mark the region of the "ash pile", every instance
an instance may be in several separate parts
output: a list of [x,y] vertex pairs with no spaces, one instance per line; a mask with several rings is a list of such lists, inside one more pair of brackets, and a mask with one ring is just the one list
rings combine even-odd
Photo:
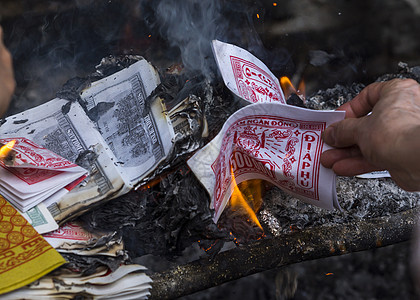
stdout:
[[[185,164],[185,160],[220,130],[220,125],[241,105],[222,84],[213,84],[201,78],[186,79],[183,74],[166,74],[154,94],[171,101],[188,97],[195,100],[193,109],[189,108],[182,113],[195,118],[195,122],[189,119],[190,128],[187,134],[179,139],[177,149],[138,189],[102,205],[78,218],[89,230],[113,232],[123,240],[125,249],[130,261],[146,265],[152,276],[198,259],[210,256],[210,260],[218,255],[220,251],[227,253],[237,247],[252,244],[257,240],[279,238],[285,235],[307,229],[344,224],[358,224],[365,220],[373,219],[386,224],[390,216],[416,208],[419,200],[419,194],[406,192],[395,185],[390,178],[366,179],[337,177],[337,195],[343,210],[331,212],[305,204],[277,188],[263,184],[263,196],[257,216],[263,228],[263,232],[240,213],[228,207],[217,225],[213,222],[213,213],[209,208],[210,198],[195,176]],[[350,100],[363,89],[362,83],[349,86],[338,85],[330,89],[319,91],[304,101],[295,94],[290,95],[288,102],[313,109],[333,109]],[[283,270],[275,275],[274,285],[286,295],[290,289],[296,293],[296,274],[289,275]],[[400,72],[382,76],[377,80],[388,80],[394,78],[411,78],[420,81],[419,67],[410,68],[405,64],[400,64]],[[400,242],[399,231],[387,231],[392,243]],[[204,116],[208,125],[208,136],[203,138],[203,128],[196,124],[204,124]],[[256,279],[271,282],[266,278],[274,275],[265,273]],[[345,249],[340,253],[330,253],[333,255],[353,252]],[[198,284],[194,291],[207,286]],[[239,272],[236,277],[241,277],[246,274]],[[217,295],[223,292],[209,291]],[[192,274],[182,274],[187,277],[196,275]],[[318,238],[323,238],[322,230]],[[362,240],[363,231],[358,238]]]

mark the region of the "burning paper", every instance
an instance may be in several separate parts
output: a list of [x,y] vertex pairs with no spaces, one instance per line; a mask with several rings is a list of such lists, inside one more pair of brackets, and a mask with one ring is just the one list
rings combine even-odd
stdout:
[[[14,163],[8,166],[0,159],[0,192],[6,199],[12,203],[23,212],[25,212],[39,203],[46,200],[57,199],[68,192],[78,184],[86,177],[87,171],[73,163],[47,149],[40,146],[25,138],[13,138],[14,144],[13,149],[15,153]],[[5,143],[9,142],[9,139],[1,139],[0,142]]]
[[70,192],[60,198],[45,202],[50,212],[58,223],[62,223],[80,214],[104,199],[111,199],[128,192],[137,183],[164,160],[173,145],[172,140],[174,133],[163,104],[157,97],[146,104],[147,98],[160,81],[159,76],[154,68],[146,60],[142,59],[129,67],[96,82],[82,93],[80,103],[57,98],[39,106],[7,118],[0,128],[0,136],[10,138],[19,136],[31,139],[36,143],[87,169],[90,173],[84,185],[79,185]]
[[212,44],[214,53],[219,70],[227,87],[236,95],[252,103],[267,102],[275,102],[286,103],[279,81],[276,77],[267,67],[264,63],[247,51],[243,49],[233,45],[214,40]]
[[1,196],[0,197],[0,272],[0,294],[8,292],[21,287],[32,282],[48,273],[66,262],[34,229],[18,212],[15,208],[11,205]]
[[334,171],[322,167],[319,161],[321,153],[330,148],[321,141],[321,133],[327,126],[344,118],[344,112],[336,111],[316,111],[275,103],[261,103],[248,106],[238,111],[227,120],[219,134],[207,145],[189,160],[188,164],[211,195],[212,201],[211,205],[215,210],[215,222],[219,218],[235,188],[233,182],[237,184],[250,179],[260,179],[265,180],[279,187],[305,202],[329,209],[339,208],[336,195]]
[[1,148],[0,149],[0,161],[2,161],[4,165],[9,166],[14,166],[15,163],[16,153],[13,149],[13,147],[15,144],[15,140],[11,140],[5,144],[0,143]]

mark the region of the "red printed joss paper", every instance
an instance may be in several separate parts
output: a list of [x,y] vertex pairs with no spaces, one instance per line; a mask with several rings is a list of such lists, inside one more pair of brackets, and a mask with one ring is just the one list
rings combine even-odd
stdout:
[[247,101],[252,103],[271,102],[286,103],[285,98],[277,78],[268,68],[265,64],[246,50],[231,44],[225,43],[214,39],[212,46],[213,52],[220,72],[223,78],[225,84],[234,94]]
[[219,134],[207,145],[193,156],[187,163],[208,191],[212,199],[211,207],[215,209],[215,223],[217,221],[228,202],[233,190],[234,181],[238,184],[244,181],[252,179],[264,179],[305,202],[327,209],[339,208],[336,195],[335,176],[332,170],[324,168],[319,162],[321,153],[329,148],[321,139],[321,133],[327,126],[344,118],[344,112],[334,111],[315,111],[277,103],[261,103],[249,105],[238,111],[227,120]]

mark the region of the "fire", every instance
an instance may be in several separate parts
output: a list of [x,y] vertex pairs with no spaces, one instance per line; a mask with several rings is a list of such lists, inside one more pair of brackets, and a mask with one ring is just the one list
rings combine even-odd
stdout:
[[15,144],[15,140],[13,140],[4,145],[0,148],[0,159],[5,159],[9,153],[13,148]]
[[[261,229],[263,229],[255,213],[260,208],[262,201],[262,180],[252,181],[246,181],[242,183],[238,186],[236,182],[232,167],[231,168],[231,174],[232,178],[233,190],[230,200],[230,204],[233,209],[243,209],[253,223],[254,223]],[[244,195],[242,191],[251,192],[252,194],[246,197]],[[246,199],[249,199],[254,205],[254,209],[249,205]]]
[[283,91],[286,99],[289,98],[290,95],[294,93],[297,95],[304,101],[305,97],[305,84],[303,80],[301,80],[298,86],[298,87],[297,91],[296,89],[288,77],[284,76],[280,78],[280,84]]
[[299,82],[298,87],[297,94],[303,99],[301,100],[305,100],[306,96],[306,90],[305,81],[303,79]]
[[146,184],[147,185],[145,185],[137,187],[141,190],[145,190],[153,188],[155,186],[161,182],[161,178],[160,177],[158,178],[153,179]]

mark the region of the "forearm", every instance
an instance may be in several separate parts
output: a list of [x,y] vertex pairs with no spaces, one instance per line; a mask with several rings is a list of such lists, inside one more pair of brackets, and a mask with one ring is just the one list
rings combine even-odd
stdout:
[[15,88],[15,83],[12,63],[12,59],[10,53],[6,48],[3,43],[3,32],[0,26],[0,117],[6,112],[10,102],[13,93]]
[[420,191],[420,161],[419,157],[420,151],[420,125],[409,130],[399,138],[394,141],[395,147],[394,153],[392,153],[392,159],[388,160],[386,168],[390,173],[397,184],[406,190],[411,191]]

